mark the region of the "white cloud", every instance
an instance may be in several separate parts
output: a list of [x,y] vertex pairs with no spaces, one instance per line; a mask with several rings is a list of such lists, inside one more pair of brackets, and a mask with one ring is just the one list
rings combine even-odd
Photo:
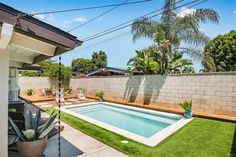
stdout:
[[42,14],[38,15],[33,16],[38,19],[48,23],[52,23],[54,20],[54,16],[51,14],[47,14],[43,15],[45,14]]
[[74,22],[83,23],[87,21],[87,19],[83,17],[78,17],[74,19]]
[[64,21],[64,24],[71,24],[73,22],[69,21]]
[[234,12],[236,15],[236,10]]
[[67,28],[71,25],[75,23],[83,23],[87,21],[87,18],[83,17],[76,17],[78,18],[74,18],[72,21],[68,21],[68,20],[63,22],[62,26],[63,28]]
[[64,21],[62,25],[63,28],[68,28],[68,26],[73,22],[69,21]]
[[178,13],[177,15],[180,17],[183,17],[187,15],[192,14],[196,11],[196,9],[184,7],[182,7]]
[[40,20],[44,20],[45,19],[45,15],[41,14],[39,15],[35,15],[34,17]]

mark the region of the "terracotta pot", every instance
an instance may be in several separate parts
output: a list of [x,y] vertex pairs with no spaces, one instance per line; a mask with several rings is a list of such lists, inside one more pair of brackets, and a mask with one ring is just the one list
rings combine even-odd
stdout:
[[21,157],[42,157],[44,151],[47,145],[47,138],[46,138],[39,140],[35,141],[25,142],[19,141],[17,142],[17,146],[19,153]]

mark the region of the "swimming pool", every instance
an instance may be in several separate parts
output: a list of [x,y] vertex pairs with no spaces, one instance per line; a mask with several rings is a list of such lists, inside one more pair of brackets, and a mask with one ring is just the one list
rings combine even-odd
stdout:
[[132,139],[150,146],[154,146],[160,142],[165,138],[180,128],[192,119],[184,119],[179,115],[162,112],[148,110],[135,107],[131,107],[118,104],[104,102],[100,103],[99,101],[94,103],[89,103],[63,107],[61,110],[72,115],[76,116],[89,122],[104,128]]

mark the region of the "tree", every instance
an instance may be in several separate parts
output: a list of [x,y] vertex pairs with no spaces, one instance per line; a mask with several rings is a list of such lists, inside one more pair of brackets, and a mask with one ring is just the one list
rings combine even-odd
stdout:
[[89,59],[79,58],[75,59],[72,61],[72,71],[74,72],[83,73],[81,74],[86,74],[94,70],[94,66],[93,62]]
[[142,37],[150,38],[151,39],[155,39],[154,41],[158,43],[163,40],[167,40],[170,42],[169,49],[172,55],[177,50],[181,53],[185,53],[191,55],[191,56],[199,59],[201,55],[199,50],[195,48],[189,47],[180,47],[180,44],[183,43],[187,45],[197,46],[205,44],[208,40],[208,37],[204,33],[200,31],[199,27],[199,23],[205,23],[207,22],[218,23],[219,19],[218,13],[212,9],[198,9],[192,13],[186,14],[188,15],[182,16],[178,15],[175,11],[175,7],[176,0],[165,0],[164,9],[162,13],[161,20],[160,22],[155,21],[147,18],[142,18],[135,21],[132,25],[132,32],[134,41]]
[[193,64],[191,60],[183,59],[183,55],[182,54],[178,54],[175,56],[169,61],[168,72],[172,74],[181,73],[193,73],[195,72],[193,67],[192,66]]
[[154,74],[158,73],[159,69],[159,65],[151,56],[150,58],[150,54],[148,50],[144,50],[140,51],[136,51],[136,56],[130,59],[127,64],[128,65],[128,69],[129,73],[137,75],[142,74]]
[[[48,70],[45,72],[44,76],[45,75],[51,80],[53,85],[56,85],[58,83],[59,73],[59,64],[57,63],[53,63],[49,68],[48,66]],[[62,63],[61,68],[61,76],[62,86],[67,87],[69,86],[69,82],[72,75],[72,72],[71,67],[65,67]]]
[[175,52],[175,54],[170,56],[169,45],[168,41],[162,41],[160,45],[156,44],[149,47],[141,51],[136,51],[136,56],[130,59],[127,64],[128,64],[128,71],[132,74],[152,74],[181,73],[193,73],[194,71],[193,67],[192,66],[193,64],[191,60],[183,59],[182,54],[180,53]]
[[107,56],[105,52],[100,50],[99,52],[93,52],[91,61],[93,62],[94,66],[94,70],[96,70],[100,68],[108,66],[107,65]]
[[93,52],[91,61],[90,59],[80,58],[74,59],[72,62],[72,70],[73,72],[77,72],[82,74],[86,74],[90,72],[106,66],[107,66],[107,56],[105,52],[100,50],[99,52]]
[[19,74],[21,74],[21,76],[35,77],[40,76],[40,72],[31,71],[23,70],[19,70]]
[[[59,75],[59,64],[52,60],[48,60],[40,63],[39,64],[41,67],[41,76],[44,76],[49,77],[50,80],[52,84],[52,86],[57,86]],[[61,65],[61,76],[62,86],[66,88],[67,87],[69,86],[69,82],[72,75],[72,71],[71,67],[67,67],[62,64]]]
[[[59,74],[59,64],[54,61],[49,59],[50,60],[43,61],[38,64],[41,66],[41,71],[37,72],[21,71],[20,73],[24,76],[44,76],[49,78],[52,84],[50,85],[55,86],[57,86]],[[67,67],[62,64],[61,67],[61,77],[62,85],[63,87],[67,87],[69,86],[69,82],[72,75],[72,71],[71,67]]]
[[47,76],[47,73],[52,65],[55,64],[56,61],[54,60],[48,59],[50,60],[43,61],[38,64],[41,66],[40,76]]
[[208,42],[204,49],[203,56],[202,64],[204,67],[205,68],[204,71],[216,72],[225,71],[236,71],[236,31],[232,31],[224,35],[220,35]]

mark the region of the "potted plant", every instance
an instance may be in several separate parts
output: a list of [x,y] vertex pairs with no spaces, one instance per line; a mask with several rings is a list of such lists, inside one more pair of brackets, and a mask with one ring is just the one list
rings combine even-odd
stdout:
[[66,86],[65,89],[67,95],[70,95],[72,92],[72,88],[68,86]]
[[18,150],[21,157],[32,157],[32,153],[34,157],[41,157],[47,145],[47,137],[48,133],[52,130],[54,126],[57,122],[54,122],[55,118],[56,118],[56,114],[53,112],[46,122],[40,126],[39,125],[41,114],[40,110],[38,110],[34,116],[31,111],[27,111],[25,114],[25,130],[21,130],[13,121],[9,116],[9,121],[16,134],[18,138],[17,145]]
[[30,88],[25,91],[28,96],[32,96],[34,91],[32,88]]
[[96,97],[98,97],[100,102],[103,102],[104,98],[104,91],[100,90],[102,91],[100,91],[96,93]]
[[192,116],[192,101],[187,101],[185,100],[184,102],[177,104],[180,106],[185,110],[183,114],[184,114],[184,117],[189,118],[193,117]]
[[52,95],[52,88],[51,87],[49,88],[45,88],[45,91],[46,95]]

